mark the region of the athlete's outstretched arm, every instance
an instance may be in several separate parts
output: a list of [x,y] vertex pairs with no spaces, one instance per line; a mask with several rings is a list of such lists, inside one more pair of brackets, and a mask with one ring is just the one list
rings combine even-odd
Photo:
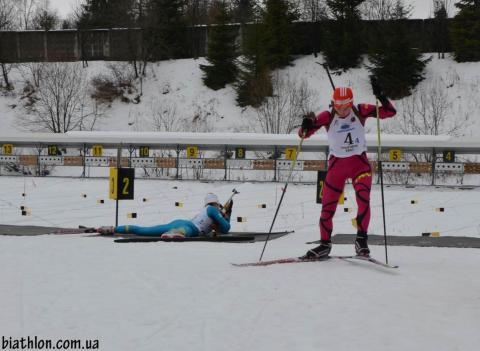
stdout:
[[[376,109],[376,105],[368,104],[359,104],[357,108],[360,114],[363,118],[374,117],[376,117],[377,114]],[[385,119],[390,118],[396,115],[396,110],[392,103],[389,100],[387,104],[382,105],[379,109],[379,118],[381,119]]]
[[225,219],[217,208],[213,206],[208,206],[207,210],[207,214],[210,218],[214,220],[214,221],[218,226],[219,231],[222,233],[227,234],[231,227],[230,222]]

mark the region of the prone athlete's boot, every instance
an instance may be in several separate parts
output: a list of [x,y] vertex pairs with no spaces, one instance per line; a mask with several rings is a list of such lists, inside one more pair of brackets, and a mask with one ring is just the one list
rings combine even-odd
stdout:
[[104,226],[97,228],[97,232],[102,235],[111,235],[115,233],[115,227],[111,226]]

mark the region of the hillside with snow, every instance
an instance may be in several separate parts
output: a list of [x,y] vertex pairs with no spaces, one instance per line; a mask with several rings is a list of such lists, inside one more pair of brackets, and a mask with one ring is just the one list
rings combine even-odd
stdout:
[[[94,126],[94,130],[111,131],[158,131],[162,130],[177,131],[222,132],[262,132],[258,121],[260,117],[256,109],[238,107],[235,100],[236,94],[232,86],[216,91],[207,88],[202,81],[202,72],[198,66],[207,62],[202,58],[197,60],[191,59],[165,61],[148,64],[146,76],[141,83],[138,79],[134,82],[133,95],[141,95],[139,104],[122,102],[119,98],[111,104],[104,104],[100,106],[102,114]],[[419,119],[437,112],[444,121],[439,134],[448,134],[454,130],[454,135],[474,136],[480,132],[480,122],[477,115],[480,110],[480,63],[457,63],[451,58],[437,59],[435,53],[424,57],[432,57],[425,70],[425,80],[420,83],[411,96],[394,102],[398,112],[397,117],[383,124],[383,132],[398,134],[410,134],[405,125],[411,117]],[[310,94],[308,108],[317,112],[327,108],[331,97],[331,87],[325,71],[317,62],[322,62],[321,57],[316,58],[312,55],[297,57],[292,66],[274,73],[274,78],[295,87],[305,84]],[[26,101],[22,92],[29,77],[21,66],[17,66],[12,69],[11,76],[15,91],[0,95],[0,113],[2,117],[2,133],[9,133],[27,131],[19,125],[19,119],[28,112],[24,107]],[[356,103],[374,102],[366,67],[361,67],[333,77],[336,86],[349,86],[353,88]],[[88,67],[82,69],[84,74],[90,78],[103,74],[110,75],[109,65],[114,65],[125,71],[131,70],[131,66],[125,63],[90,62]],[[167,129],[160,123],[155,123],[155,115],[161,115],[169,121]],[[370,120],[367,124],[367,132],[375,131],[375,123]],[[426,129],[422,134],[431,134]],[[298,122],[302,119],[299,113]]]

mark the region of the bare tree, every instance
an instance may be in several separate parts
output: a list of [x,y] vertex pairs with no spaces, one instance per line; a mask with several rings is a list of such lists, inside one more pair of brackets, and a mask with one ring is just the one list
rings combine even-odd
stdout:
[[447,0],[432,0],[433,2],[433,11],[434,13],[439,9],[443,7],[446,11],[447,12],[447,16],[450,17],[452,14],[454,7],[454,2],[458,2],[459,1]]
[[38,99],[36,95],[38,88],[39,90],[40,85],[43,75],[44,68],[46,67],[46,64],[42,62],[33,62],[29,63],[18,64],[18,70],[22,76],[24,84],[21,96],[21,100],[24,100],[23,106],[28,109],[33,106]]
[[[422,90],[417,89],[412,95],[402,100],[401,107],[402,112],[386,127],[386,131],[390,133],[399,133],[409,135],[446,135],[459,136],[469,123],[469,118],[468,114],[455,117],[451,115],[452,104],[447,91],[445,82],[439,78],[435,78]],[[431,161],[431,154],[424,155],[413,155],[416,160],[422,160]]]
[[194,26],[201,24],[207,24],[208,18],[209,0],[185,0],[185,14],[187,21],[189,25]]
[[10,81],[9,78],[9,74],[12,68],[12,65],[10,64],[0,63],[1,68],[2,70],[2,74],[5,85],[6,90],[13,90],[13,86]]
[[[14,29],[15,25],[16,10],[15,3],[11,0],[0,0],[0,30],[10,30]],[[9,79],[8,75],[11,70],[12,66],[3,62],[0,62],[2,73],[3,80],[6,88],[8,90],[14,89]]]
[[407,15],[411,13],[414,8],[410,5],[403,5],[403,0],[367,0],[360,6],[362,17],[368,20],[386,20],[398,18],[398,12],[399,6],[401,5],[403,14]]
[[50,0],[42,0],[42,2],[37,5],[31,21],[32,23],[31,27],[34,29],[39,30],[39,29],[48,31],[49,30],[55,29],[59,26],[60,22],[60,18],[57,10],[51,8],[50,4]]
[[50,63],[44,67],[43,76],[36,94],[36,101],[30,108],[30,113],[20,116],[20,124],[26,129],[32,131],[50,131],[54,133],[64,133],[71,130],[80,129],[92,129],[101,113],[98,108],[98,104],[91,107],[91,112],[87,100],[87,82],[80,63]]
[[110,74],[114,81],[116,85],[120,86],[132,86],[135,78],[135,73],[134,75],[133,68],[128,63],[122,62],[116,62],[114,63],[108,63],[107,66],[110,72]]
[[81,19],[83,11],[83,6],[82,8],[83,1],[81,0],[75,0],[77,1],[73,3],[71,11],[67,17],[67,20],[72,23],[75,28],[78,28],[78,25]]
[[299,122],[302,116],[311,110],[313,93],[309,88],[305,80],[298,82],[293,80],[288,76],[284,78],[277,73],[273,78],[273,84],[274,94],[258,107],[256,117],[263,133],[274,134],[286,134],[291,133]]
[[218,100],[214,99],[210,99],[205,105],[200,105],[196,103],[193,104],[194,109],[192,118],[185,118],[182,123],[183,123],[183,131],[199,133],[203,133],[212,132],[214,129],[212,119],[220,118],[216,109],[217,104],[218,106]]
[[92,86],[94,90],[91,96],[93,98],[100,104],[106,104],[111,106],[112,102],[117,98],[126,103],[133,103],[138,104],[140,101],[141,92],[139,92],[135,84],[135,73],[131,64],[124,62],[117,62],[115,63],[107,63],[106,66],[108,69],[107,73],[102,73],[95,76],[91,79]]
[[38,0],[16,0],[16,4],[18,11],[20,26],[23,30],[27,30],[31,29],[32,21],[34,15],[37,9],[39,3]]
[[177,105],[173,102],[165,101],[167,102],[162,102],[157,100],[153,100],[150,105],[149,109],[152,116],[152,125],[154,130],[157,131],[173,132],[180,131],[182,127],[182,121],[178,118],[177,111]]
[[404,99],[402,103],[404,112],[400,119],[400,129],[402,133],[409,134],[437,135],[444,134],[457,136],[464,121],[461,122],[457,119],[449,119],[450,124],[447,123],[447,115],[452,104],[449,99],[448,93],[442,81],[438,79],[434,79],[425,89],[418,91],[408,98]]
[[324,0],[296,0],[297,3],[296,6],[300,13],[300,18],[305,21],[313,22],[317,22],[327,18],[327,7]]
[[14,4],[13,0],[0,0],[0,30],[8,30],[13,28],[14,26],[14,19],[16,15],[16,8]]
[[16,9],[13,3],[13,0],[0,0],[0,28],[3,29],[7,28],[11,26],[12,26],[12,19],[14,18],[15,10]]
[[29,63],[25,63],[21,64],[19,68],[23,78],[27,85],[32,84],[35,90],[39,88],[43,75],[44,70],[46,66],[46,64],[42,62],[33,62]]

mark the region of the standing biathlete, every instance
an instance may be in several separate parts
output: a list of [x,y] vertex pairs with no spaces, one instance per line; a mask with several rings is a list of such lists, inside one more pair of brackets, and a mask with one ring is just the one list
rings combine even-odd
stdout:
[[[318,258],[328,256],[332,248],[331,239],[333,227],[333,220],[339,198],[343,192],[346,180],[351,178],[358,208],[356,217],[357,231],[355,242],[356,255],[368,256],[370,252],[368,245],[368,228],[370,220],[370,194],[372,182],[372,170],[366,154],[367,148],[364,126],[367,118],[377,116],[376,106],[369,104],[353,105],[353,93],[349,87],[335,88],[333,96],[333,107],[331,111],[324,111],[318,114],[310,113],[303,119],[302,126],[298,132],[300,137],[308,138],[323,126],[327,131],[329,147],[328,169],[323,189],[322,206],[319,225],[321,238],[320,245],[308,251],[303,258]],[[391,118],[396,114],[396,110],[375,81],[371,81],[375,95],[382,105],[379,109],[379,119]]]
[[213,230],[225,234],[230,230],[230,220],[233,204],[233,200],[230,199],[224,208],[219,202],[217,195],[212,193],[208,193],[205,198],[205,206],[195,217],[190,220],[178,219],[174,220],[169,223],[149,227],[145,227],[133,225],[127,225],[115,227],[100,227],[97,231],[102,234],[111,234],[115,233],[124,234],[134,234],[144,236],[159,236],[162,238],[170,238],[180,239],[186,237],[206,236]]

